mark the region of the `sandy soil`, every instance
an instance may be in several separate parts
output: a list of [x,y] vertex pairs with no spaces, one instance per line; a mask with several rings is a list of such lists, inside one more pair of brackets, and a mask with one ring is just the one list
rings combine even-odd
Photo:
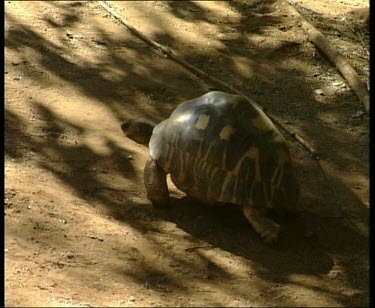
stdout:
[[[282,230],[279,242],[273,248],[264,244],[246,221],[239,207],[226,205],[215,208],[189,200],[171,184],[172,206],[167,210],[154,210],[146,197],[143,182],[143,167],[148,154],[147,149],[123,137],[120,122],[133,116],[158,121],[165,119],[179,102],[199,96],[217,86],[202,81],[131,34],[95,2],[51,1],[5,1],[6,166],[5,201],[5,262],[6,306],[332,306],[349,307],[369,305],[368,217],[369,213],[369,136],[368,117],[357,98],[337,71],[316,49],[292,17],[278,1],[236,0],[230,2],[199,1],[173,2],[154,1],[112,2],[111,6],[131,25],[152,39],[174,49],[179,56],[213,76],[243,91],[310,142],[319,152],[323,171],[304,149],[286,134],[301,184],[300,217],[280,219]],[[369,35],[361,19],[347,11],[368,6],[368,1],[300,0],[295,5],[349,60],[364,82],[369,83],[368,43]]]

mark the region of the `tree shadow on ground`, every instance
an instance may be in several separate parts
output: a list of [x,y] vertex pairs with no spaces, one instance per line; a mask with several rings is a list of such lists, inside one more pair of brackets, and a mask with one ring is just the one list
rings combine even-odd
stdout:
[[[134,192],[121,187],[127,183],[112,181],[109,175],[100,177],[93,169],[105,170],[108,174],[131,181],[140,182],[141,174],[137,174],[127,155],[133,153],[125,146],[103,136],[110,154],[100,155],[84,144],[74,145],[74,138],[85,135],[87,128],[61,118],[42,102],[34,101],[34,107],[45,123],[40,125],[41,136],[32,136],[24,130],[31,124],[21,119],[10,106],[6,108],[6,157],[22,159],[30,148],[37,153],[39,166],[53,174],[83,199],[87,201],[95,200],[101,203],[114,218],[143,232],[151,234],[150,238],[157,242],[150,221],[171,221],[180,229],[211,246],[234,254],[259,265],[256,275],[268,281],[285,282],[291,273],[318,276],[327,274],[333,267],[333,255],[345,255],[350,249],[367,253],[368,236],[362,234],[343,219],[321,218],[318,213],[332,210],[333,202],[340,202],[329,197],[330,187],[335,187],[341,198],[351,208],[355,208],[361,221],[367,225],[368,212],[344,184],[332,177],[326,183],[316,170],[307,174],[299,173],[304,183],[304,209],[313,211],[303,213],[302,217],[288,220],[281,220],[284,227],[278,244],[274,247],[267,247],[258,238],[246,221],[238,207],[223,206],[215,209],[186,198],[174,199],[170,209],[163,211],[140,205],[133,201]],[[176,66],[158,65],[153,63],[160,56],[148,48],[140,48],[139,41],[129,36],[121,40],[113,39],[104,28],[96,27],[97,41],[105,42],[101,50],[104,54],[94,66],[89,60],[78,62],[68,60],[66,56],[72,54],[68,46],[71,40],[62,32],[59,39],[62,45],[52,43],[26,25],[8,15],[7,22],[15,27],[7,32],[6,47],[34,65],[27,54],[16,50],[25,44],[41,57],[37,65],[50,75],[57,76],[79,88],[85,97],[99,101],[109,110],[119,122],[132,113],[155,120],[165,119],[181,98],[190,98],[202,94],[205,88],[201,83],[183,75],[181,71],[176,72]],[[191,52],[185,59],[202,67],[206,72],[229,82],[236,73],[245,92],[250,93],[266,107],[282,118],[293,120],[337,167],[348,165],[348,160],[338,149],[346,148],[351,155],[349,161],[358,164],[362,157],[353,149],[364,142],[337,128],[328,128],[323,131],[330,137],[331,149],[326,149],[327,138],[320,138],[321,128],[328,126],[319,119],[319,109],[312,95],[312,88],[319,84],[309,84],[304,80],[305,72],[289,66],[288,59],[298,56],[300,43],[283,42],[275,49],[248,41],[247,36],[264,33],[263,25],[271,26],[282,22],[282,18],[260,15],[273,12],[273,1],[267,4],[258,1],[249,5],[235,0],[232,4],[243,17],[238,21],[220,25],[223,32],[228,31],[228,24],[234,25],[240,35],[230,40],[221,40],[223,47],[217,50],[218,54]],[[193,2],[183,3],[167,3],[175,16],[184,20],[213,22],[201,7]],[[62,23],[46,20],[50,26],[58,28],[67,23],[73,26],[81,22],[79,14],[74,13],[75,7],[64,8]],[[249,77],[234,68],[234,57],[252,58],[248,62],[253,64],[257,73]],[[124,74],[115,81],[106,77],[108,65],[124,70]],[[157,40],[178,44],[172,36],[166,31],[155,36]],[[147,106],[138,105],[135,90],[146,96],[152,96]],[[355,281],[356,272],[348,264],[345,268],[350,282]],[[350,303],[350,296],[331,294],[343,304]],[[124,46],[129,54],[129,59],[119,56],[118,46]],[[304,238],[304,233],[311,225],[316,229],[312,237]],[[226,277],[227,273],[212,265],[212,271],[221,277]],[[30,73],[30,66],[18,66],[26,75]],[[150,276],[160,276],[163,281],[163,274],[150,270]],[[147,278],[143,273],[133,277],[142,281]],[[312,186],[308,179],[314,177],[320,180]],[[322,59],[304,59],[312,65]],[[360,167],[361,171],[367,168],[366,156],[365,161]],[[30,75],[37,84],[40,75]],[[348,112],[341,109],[342,117],[348,117]],[[157,288],[159,281],[152,281],[152,285]],[[89,40],[86,44],[100,48]],[[332,103],[339,103],[343,98],[336,99]],[[345,146],[349,143],[354,146],[349,149]],[[63,4],[51,2],[58,7]],[[361,281],[368,281],[365,275]],[[329,66],[324,62],[323,69]]]

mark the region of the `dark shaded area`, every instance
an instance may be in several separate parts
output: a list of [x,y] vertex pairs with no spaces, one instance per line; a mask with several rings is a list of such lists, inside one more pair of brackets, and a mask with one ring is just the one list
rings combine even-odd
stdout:
[[[142,176],[136,173],[127,156],[132,152],[108,139],[105,144],[110,150],[110,154],[101,156],[85,145],[70,144],[62,142],[65,135],[70,140],[85,134],[86,128],[62,119],[38,101],[34,101],[37,112],[47,125],[39,127],[42,138],[29,135],[25,129],[28,125],[9,108],[5,110],[5,147],[6,158],[23,159],[26,152],[31,149],[37,153],[39,166],[52,173],[69,186],[83,199],[100,201],[116,219],[146,233],[157,233],[149,222],[170,221],[192,236],[210,245],[259,264],[259,270],[255,274],[270,282],[285,282],[292,273],[318,276],[326,274],[333,268],[332,255],[344,256],[353,250],[360,254],[368,254],[368,237],[349,224],[351,215],[368,226],[368,211],[352,192],[333,175],[324,180],[321,172],[302,149],[290,140],[302,183],[301,217],[279,219],[283,227],[280,240],[275,247],[265,246],[247,223],[239,207],[223,206],[214,209],[186,198],[174,199],[170,209],[156,211],[149,206],[140,206],[130,199],[131,193],[125,188],[118,187],[115,198],[112,185],[99,179],[92,169],[100,166],[109,173],[129,179],[139,180]],[[273,13],[275,1],[256,1],[249,3],[242,1],[232,1],[231,5],[241,16],[240,21],[221,20],[224,33],[231,26],[239,36],[221,42],[224,47],[211,54],[192,52],[184,56],[186,60],[218,78],[236,86],[281,118],[290,121],[303,132],[304,136],[315,144],[323,159],[329,160],[335,168],[344,170],[350,164],[355,165],[361,173],[368,175],[368,149],[360,150],[366,144],[367,136],[356,138],[337,126],[330,126],[320,120],[319,115],[321,109],[314,101],[312,88],[319,86],[305,82],[305,73],[289,66],[288,59],[301,56],[308,64],[320,63],[320,69],[331,69],[328,63],[319,57],[311,58],[300,54],[300,42],[284,42],[276,49],[251,44],[247,37],[256,34],[264,34],[264,27],[282,24],[284,19],[276,15],[261,15]],[[5,42],[6,48],[16,50],[22,45],[26,45],[40,56],[39,66],[47,73],[58,76],[79,88],[84,96],[101,101],[117,118],[120,124],[124,119],[126,110],[134,111],[151,120],[160,120],[168,116],[179,101],[201,95],[206,87],[185,76],[177,76],[172,68],[147,65],[159,56],[150,48],[142,48],[142,55],[135,64],[132,60],[126,61],[117,54],[117,46],[125,46],[128,51],[139,52],[139,42],[136,38],[117,42],[103,29],[97,27],[97,41],[104,42],[102,51],[111,59],[109,64],[104,62],[93,68],[89,61],[78,63],[71,62],[62,54],[69,54],[69,38],[61,31],[62,46],[55,45],[8,14],[6,18],[9,25]],[[184,20],[220,23],[194,2],[187,1],[181,2],[166,2],[172,15]],[[49,5],[65,10],[58,22],[46,16],[49,26],[58,28],[68,24],[72,28],[80,22],[80,10],[86,7],[86,3],[49,2]],[[181,287],[179,283],[159,272],[150,270],[133,277],[141,282],[147,280],[151,289]],[[249,57],[254,56],[255,75],[251,78],[239,75],[233,64],[233,57]],[[345,268],[349,282],[354,287],[365,289],[368,276],[357,277],[358,266],[353,269],[348,263]],[[126,96],[135,90],[151,97],[150,108],[156,116],[150,116],[150,112],[137,104],[136,96]],[[119,68],[128,74],[116,82],[105,77],[107,65]],[[177,47],[184,44],[165,32],[154,38],[158,42]],[[365,301],[338,294],[328,294],[344,305]],[[341,118],[350,122],[353,107],[335,109]],[[227,274],[213,263],[210,269],[211,276],[224,278]],[[332,104],[338,104],[345,99],[356,100],[351,93],[338,96]],[[191,81],[191,89],[178,88],[178,77],[183,85]],[[139,65],[147,72],[147,78],[139,72]],[[273,72],[261,69],[268,65],[272,66]],[[25,65],[25,75],[29,74],[30,66]],[[175,80],[173,86],[169,86],[169,79]],[[39,74],[31,76],[37,81]],[[337,213],[344,216],[335,219]],[[305,237],[311,231],[312,236]]]

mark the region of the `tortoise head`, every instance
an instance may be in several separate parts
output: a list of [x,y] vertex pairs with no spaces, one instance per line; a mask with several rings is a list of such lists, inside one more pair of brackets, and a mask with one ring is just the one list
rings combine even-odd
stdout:
[[281,193],[276,197],[275,202],[275,208],[276,212],[284,214],[297,214],[297,205],[299,200],[300,192],[299,182],[297,180],[293,168],[290,164],[286,164],[284,168],[284,173],[283,177],[282,186],[279,192]]
[[142,119],[133,119],[125,121],[121,124],[121,128],[125,135],[125,136],[134,141],[140,144],[148,146],[153,130],[156,124],[152,122]]

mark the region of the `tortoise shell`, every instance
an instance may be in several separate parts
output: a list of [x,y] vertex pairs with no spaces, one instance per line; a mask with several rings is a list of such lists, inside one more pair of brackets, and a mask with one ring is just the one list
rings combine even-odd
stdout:
[[167,119],[155,126],[149,144],[150,157],[167,173],[178,188],[191,196],[207,201],[240,204],[251,204],[260,207],[273,208],[276,201],[283,201],[287,192],[288,173],[290,168],[290,154],[285,140],[279,131],[261,109],[248,101],[243,97],[222,92],[215,91],[180,104]]

